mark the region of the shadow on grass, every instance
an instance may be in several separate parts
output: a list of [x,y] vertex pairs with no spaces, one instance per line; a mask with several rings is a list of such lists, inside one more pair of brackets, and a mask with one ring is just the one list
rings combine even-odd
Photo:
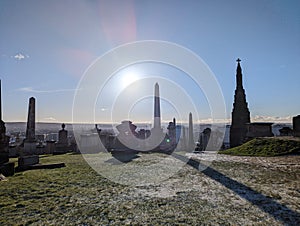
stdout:
[[109,163],[113,165],[121,165],[125,163],[128,163],[135,159],[139,158],[139,156],[135,156],[129,159],[127,159],[124,161],[121,159],[116,158],[114,157],[110,159],[105,161],[107,163]]
[[282,222],[286,225],[300,225],[300,214],[284,205],[279,203],[271,198],[264,195],[241,183],[237,181],[232,179],[225,175],[210,167],[203,164],[198,161],[192,159],[188,159],[187,157],[173,153],[172,156],[182,161],[187,162],[187,164],[198,170],[207,176],[214,180],[218,182],[227,188],[231,190],[242,198],[246,199],[248,201],[266,213],[272,216],[277,220]]

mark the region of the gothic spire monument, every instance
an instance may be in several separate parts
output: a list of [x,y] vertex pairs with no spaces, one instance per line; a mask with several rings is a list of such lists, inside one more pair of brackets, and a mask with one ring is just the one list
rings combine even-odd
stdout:
[[155,84],[154,99],[154,129],[161,129],[161,124],[160,107],[160,100],[159,91],[159,87],[158,83]]
[[246,123],[250,123],[250,113],[248,107],[248,103],[246,102],[246,98],[245,91],[243,87],[242,76],[242,70],[240,64],[241,59],[240,61],[239,57],[237,60],[236,79],[236,88],[235,92],[234,99],[232,114],[232,120],[230,130],[230,146],[233,147],[241,145],[244,141],[246,137],[247,130]]

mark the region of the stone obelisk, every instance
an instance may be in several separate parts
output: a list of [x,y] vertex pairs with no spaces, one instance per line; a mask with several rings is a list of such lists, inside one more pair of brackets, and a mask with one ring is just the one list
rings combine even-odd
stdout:
[[35,154],[36,150],[35,128],[35,98],[33,97],[32,96],[29,100],[28,115],[26,131],[26,138],[24,142],[24,154],[26,155],[30,155]]
[[163,131],[161,127],[161,123],[160,106],[160,102],[159,87],[158,83],[155,84],[154,95],[154,122],[153,127],[151,130],[151,136],[150,136],[148,144],[150,149],[155,150],[160,150],[160,146],[164,138]]
[[1,87],[1,79],[0,81],[0,165],[9,161],[9,152],[8,154],[9,139],[7,135],[6,137],[6,129],[4,121],[2,119],[2,104]]
[[246,102],[246,98],[245,91],[243,87],[242,78],[242,70],[240,64],[241,59],[237,59],[236,80],[236,88],[234,98],[233,108],[232,115],[232,121],[230,131],[230,146],[233,147],[241,145],[245,141],[247,130],[246,124],[251,122],[250,121],[250,113],[248,107],[248,103]]
[[2,174],[5,176],[11,176],[13,175],[15,171],[15,166],[14,168],[15,163],[13,162],[9,162],[9,138],[6,134],[6,129],[4,121],[2,119],[2,105],[1,86],[1,79],[0,81],[0,174]]
[[189,116],[189,125],[188,140],[188,146],[190,150],[193,150],[195,148],[195,144],[193,134],[193,125],[192,114],[190,111]]
[[155,84],[154,99],[154,129],[161,129],[161,124],[160,107],[160,100],[159,91],[159,87],[158,83]]

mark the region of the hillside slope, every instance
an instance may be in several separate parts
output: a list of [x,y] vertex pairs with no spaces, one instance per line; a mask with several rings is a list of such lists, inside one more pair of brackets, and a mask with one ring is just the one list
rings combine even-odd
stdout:
[[219,151],[219,154],[237,155],[242,156],[266,156],[264,157],[272,156],[276,156],[290,154],[294,154],[299,153],[300,149],[300,140],[294,139],[275,138],[277,137],[273,138],[256,138],[248,142],[247,142],[240,146],[225,150],[221,151]]

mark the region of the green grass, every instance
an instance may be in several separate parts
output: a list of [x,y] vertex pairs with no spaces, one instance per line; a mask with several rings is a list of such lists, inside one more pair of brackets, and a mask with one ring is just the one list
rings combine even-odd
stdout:
[[220,154],[236,155],[241,156],[254,156],[267,157],[284,155],[291,154],[298,152],[300,148],[300,141],[296,140],[287,139],[273,138],[256,138],[240,146],[229,149],[223,151],[219,151]]
[[[64,162],[67,167],[54,169],[37,169],[17,173],[6,181],[0,182],[0,225],[200,225],[230,225],[249,224],[254,225],[263,220],[264,225],[276,225],[280,224],[267,214],[259,210],[250,203],[244,200],[222,185],[209,178],[202,173],[187,165],[181,168],[179,172],[167,180],[158,185],[128,186],[117,184],[96,173],[85,161],[81,155],[66,154],[51,156],[41,156],[40,162],[45,164]],[[292,209],[296,209],[300,198],[298,190],[299,172],[299,167],[289,167],[288,171],[263,168],[256,165],[227,161],[225,162],[212,162],[211,167],[233,179],[238,181],[264,194],[289,204]],[[159,158],[160,154],[146,154],[125,165],[129,167],[136,164],[148,166],[150,157],[155,156]],[[168,193],[176,195],[163,197],[159,194]],[[290,217],[289,212],[280,213]],[[274,184],[277,190],[269,186]],[[160,195],[150,195],[156,193]]]
[[[40,157],[40,162],[45,164],[50,163],[55,163],[64,162],[67,167],[54,169],[43,169],[31,170],[17,173],[12,177],[7,177],[8,181],[1,182],[0,189],[1,198],[0,201],[0,212],[1,216],[7,216],[0,218],[0,225],[7,225],[40,224],[41,219],[45,223],[54,223],[56,218],[61,218],[61,214],[68,213],[73,213],[70,215],[66,214],[65,221],[69,222],[73,214],[79,216],[91,214],[89,206],[92,200],[85,198],[91,196],[97,197],[101,193],[107,193],[114,190],[118,187],[122,190],[122,186],[111,182],[100,176],[90,168],[80,155],[66,154],[67,155],[45,156]],[[84,208],[78,208],[87,203],[86,202],[90,203]],[[82,201],[77,201],[82,199]]]

